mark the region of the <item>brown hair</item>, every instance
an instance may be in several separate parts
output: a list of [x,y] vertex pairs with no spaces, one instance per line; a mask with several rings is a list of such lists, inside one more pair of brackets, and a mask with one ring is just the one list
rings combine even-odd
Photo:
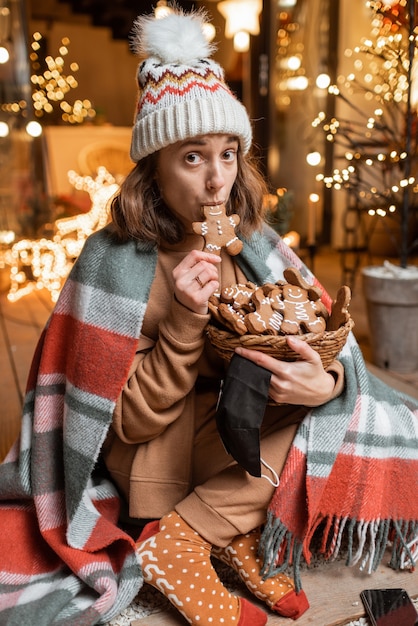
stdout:
[[[156,152],[140,160],[128,175],[122,184],[119,193],[113,200],[111,205],[112,229],[117,238],[121,241],[132,239],[150,242],[157,244],[162,240],[172,243],[179,243],[184,238],[184,227],[178,219],[167,207],[161,198],[155,179],[157,164],[158,153]],[[260,229],[264,219],[263,195],[267,193],[267,188],[263,177],[257,166],[255,159],[248,155],[244,157],[239,149],[238,154],[238,171],[227,205],[227,214],[237,213],[240,217],[240,224],[236,231],[245,237],[249,237],[253,231]]]

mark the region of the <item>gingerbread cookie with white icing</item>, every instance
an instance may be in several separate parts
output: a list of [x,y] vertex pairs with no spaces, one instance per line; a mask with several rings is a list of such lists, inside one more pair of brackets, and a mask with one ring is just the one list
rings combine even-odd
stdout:
[[239,310],[241,309],[249,312],[255,309],[252,303],[252,299],[256,285],[250,281],[245,283],[240,283],[223,288],[221,293],[220,300],[225,303],[232,305],[233,309]]
[[309,292],[304,288],[291,284],[287,284],[282,287],[282,309],[283,321],[281,327],[282,334],[289,335],[302,334],[303,332],[324,333],[326,324],[321,308],[317,306],[315,301],[311,300],[309,296]]
[[283,315],[280,311],[281,305],[281,293],[279,288],[275,287],[268,291],[263,286],[255,290],[252,300],[255,307],[255,311],[246,315],[245,319],[245,323],[249,332],[253,334],[266,334],[277,335],[281,330]]
[[240,310],[235,309],[231,304],[223,303],[221,302],[218,307],[218,311],[223,321],[223,323],[237,334],[242,335],[246,334],[249,331],[245,322],[245,317],[244,313]]
[[254,310],[254,306],[252,303],[252,297],[256,286],[250,282],[245,283],[240,283],[223,288],[220,294],[214,294],[209,300],[209,308],[216,320],[226,326],[234,332],[240,335],[247,333],[247,328],[244,321],[245,315],[250,311]]
[[261,286],[257,286],[250,282],[225,287],[217,294],[209,299],[209,305],[213,318],[221,325],[239,335],[301,335],[309,333],[321,335],[327,330],[336,330],[350,318],[348,311],[351,295],[350,289],[346,286],[341,287],[333,304],[331,317],[321,300],[322,292],[320,287],[308,283],[296,268],[290,267],[284,271],[285,280],[279,280],[275,283],[266,283]]
[[193,232],[203,236],[205,241],[204,251],[220,255],[223,248],[227,251],[229,255],[234,256],[241,252],[243,245],[242,241],[238,238],[235,232],[235,228],[240,223],[240,218],[238,214],[226,215],[226,207],[222,204],[220,205],[206,205],[202,207],[204,221],[192,223]]

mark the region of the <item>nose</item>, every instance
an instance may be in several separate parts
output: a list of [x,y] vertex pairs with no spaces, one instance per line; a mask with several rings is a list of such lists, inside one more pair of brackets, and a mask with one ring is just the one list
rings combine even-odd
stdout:
[[225,180],[222,169],[221,164],[217,163],[212,163],[208,171],[207,186],[208,190],[213,191],[217,191],[221,189],[225,184]]

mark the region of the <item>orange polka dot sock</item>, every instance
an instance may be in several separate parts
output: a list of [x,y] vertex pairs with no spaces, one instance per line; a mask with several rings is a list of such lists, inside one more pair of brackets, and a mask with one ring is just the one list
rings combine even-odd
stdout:
[[267,616],[263,611],[246,600],[230,594],[220,581],[210,559],[212,546],[188,525],[175,511],[163,517],[159,522],[152,522],[145,527],[137,543],[137,549],[145,581],[161,591],[190,624],[197,626],[264,626],[267,622]]
[[259,573],[262,566],[262,560],[257,556],[260,538],[260,533],[258,530],[247,534],[238,536],[225,548],[213,547],[212,555],[233,568],[238,574],[249,590],[258,598],[265,602],[271,610],[281,615],[295,619],[299,618],[309,607],[308,599],[303,591],[296,593],[292,579],[284,574],[279,574],[274,577],[264,580]]

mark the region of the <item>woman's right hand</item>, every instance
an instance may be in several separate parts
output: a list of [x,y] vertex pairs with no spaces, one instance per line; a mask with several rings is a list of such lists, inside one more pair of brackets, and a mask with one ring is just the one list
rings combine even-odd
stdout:
[[221,262],[220,256],[197,250],[193,250],[174,268],[173,272],[175,297],[181,304],[196,313],[205,315],[208,311],[208,299],[219,287],[219,277],[217,265]]

